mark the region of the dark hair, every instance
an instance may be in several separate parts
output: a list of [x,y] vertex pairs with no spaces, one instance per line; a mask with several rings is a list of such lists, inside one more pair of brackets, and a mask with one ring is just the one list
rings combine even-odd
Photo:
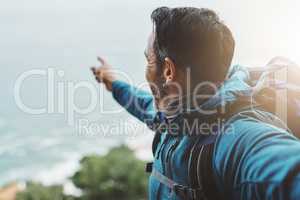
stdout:
[[223,81],[225,78],[233,56],[235,43],[231,32],[227,26],[221,22],[217,14],[213,11],[208,9],[188,7],[176,8],[160,7],[153,11],[151,17],[154,24],[155,35],[154,46],[154,50],[157,58],[157,62],[160,67],[163,64],[165,57],[170,57],[176,65],[182,69],[186,69],[186,67],[190,67],[193,76],[192,79],[196,78],[199,81]]

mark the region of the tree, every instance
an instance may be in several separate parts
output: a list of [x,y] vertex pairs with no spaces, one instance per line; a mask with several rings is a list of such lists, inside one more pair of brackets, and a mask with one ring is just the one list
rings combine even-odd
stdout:
[[22,192],[17,193],[16,200],[75,200],[73,197],[64,195],[63,192],[63,188],[61,185],[45,186],[39,183],[29,182],[26,185],[26,190],[25,190]]
[[103,156],[93,155],[85,157],[80,161],[81,166],[71,179],[75,185],[82,190],[83,194],[82,198],[90,200],[103,199],[109,200],[146,199],[147,193],[147,176],[144,170],[144,163],[136,158],[132,150],[125,146],[121,146],[111,150],[107,155]]

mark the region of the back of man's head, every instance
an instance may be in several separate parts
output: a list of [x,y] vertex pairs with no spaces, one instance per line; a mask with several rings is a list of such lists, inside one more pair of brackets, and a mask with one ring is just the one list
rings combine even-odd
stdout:
[[155,29],[155,34],[154,49],[157,59],[158,65],[161,67],[166,57],[170,57],[178,68],[184,70],[188,67],[190,68],[193,80],[197,82],[206,81],[219,82],[224,80],[233,57],[235,43],[231,32],[227,26],[222,22],[214,11],[208,9],[187,7],[179,8],[172,8],[163,7],[155,9],[151,16]]

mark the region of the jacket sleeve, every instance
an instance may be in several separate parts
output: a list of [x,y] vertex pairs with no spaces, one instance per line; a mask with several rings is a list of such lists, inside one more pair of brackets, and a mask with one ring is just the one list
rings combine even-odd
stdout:
[[156,112],[155,111],[153,104],[153,98],[151,94],[145,91],[141,90],[138,89],[122,81],[114,81],[112,84],[112,94],[115,100],[131,114],[143,122],[146,123],[154,118]]
[[298,139],[283,130],[270,125],[251,121],[252,120],[238,120],[232,124],[231,130],[219,137],[215,146],[214,159],[214,164],[217,178],[220,188],[233,199],[246,199],[250,200],[254,199],[263,200],[300,200],[300,143]]

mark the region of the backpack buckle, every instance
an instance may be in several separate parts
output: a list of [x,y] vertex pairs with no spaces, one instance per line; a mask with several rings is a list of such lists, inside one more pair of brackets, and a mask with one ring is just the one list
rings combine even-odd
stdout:
[[204,195],[203,196],[203,191],[200,189],[193,189],[189,187],[177,184],[173,185],[173,190],[175,194],[184,199],[188,199],[193,200],[199,199],[201,196],[201,199],[206,199]]
[[188,187],[178,184],[174,184],[173,187],[173,191],[174,191],[177,196],[178,194],[178,196],[183,198],[186,199],[188,195]]
[[153,162],[148,162],[150,163],[146,163],[145,170],[147,173],[151,173],[153,168]]

